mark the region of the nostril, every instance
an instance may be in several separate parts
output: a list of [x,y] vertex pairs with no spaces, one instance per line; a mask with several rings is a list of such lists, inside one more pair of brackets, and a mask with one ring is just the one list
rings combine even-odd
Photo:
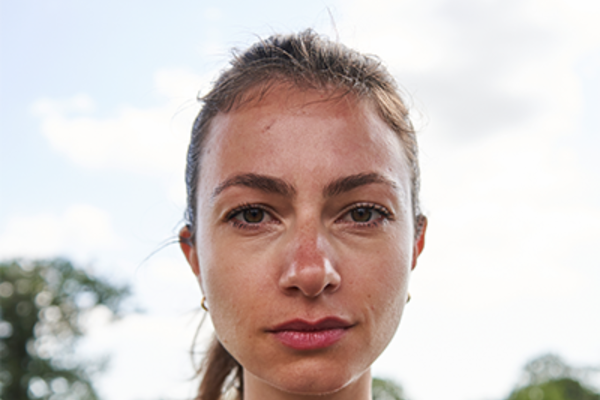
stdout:
[[324,287],[323,292],[334,292],[336,290],[336,286],[331,284],[332,283],[329,283]]
[[325,258],[321,258],[318,262],[307,263],[293,262],[284,271],[280,279],[280,286],[287,294],[300,293],[306,297],[313,298],[318,296],[325,292],[329,293],[333,293],[339,288],[341,281],[341,276],[329,260]]
[[288,294],[300,293],[304,296],[312,298],[318,296],[324,292],[333,292],[340,286],[341,278],[331,257],[333,250],[326,239],[319,230],[319,225],[314,223],[314,218],[304,224],[298,224],[298,230],[294,231],[294,235],[290,236],[291,240],[287,249],[281,276],[280,277],[280,288]]
[[332,293],[338,290],[341,284],[341,277],[339,273],[335,268],[331,267],[331,271],[327,271],[327,283],[324,289],[322,290]]

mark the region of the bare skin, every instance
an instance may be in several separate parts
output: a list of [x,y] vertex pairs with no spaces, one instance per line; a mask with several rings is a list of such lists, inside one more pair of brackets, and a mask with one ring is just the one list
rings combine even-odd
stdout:
[[[398,326],[406,302],[409,277],[423,248],[425,227],[415,238],[411,201],[410,170],[400,141],[368,103],[351,97],[331,98],[324,92],[276,87],[260,100],[214,118],[204,150],[197,207],[198,221],[195,246],[181,245],[206,298],[217,336],[223,345],[244,367],[244,399],[302,399],[319,395],[319,399],[370,400],[370,366],[391,340]],[[343,326],[343,331],[333,343],[317,348],[298,348],[282,340],[277,327],[296,320],[312,323],[330,319]],[[192,233],[183,227],[180,237],[189,238]]]

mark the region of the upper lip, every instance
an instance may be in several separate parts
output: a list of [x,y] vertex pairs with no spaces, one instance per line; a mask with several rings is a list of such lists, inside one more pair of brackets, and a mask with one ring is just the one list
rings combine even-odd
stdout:
[[327,317],[313,322],[300,319],[296,319],[288,321],[269,329],[270,332],[287,331],[308,331],[306,332],[334,329],[343,329],[350,328],[353,324],[336,317]]

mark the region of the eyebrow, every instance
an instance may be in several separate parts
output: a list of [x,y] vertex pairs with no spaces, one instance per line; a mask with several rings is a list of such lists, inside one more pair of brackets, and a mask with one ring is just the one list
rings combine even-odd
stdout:
[[297,193],[294,187],[281,179],[269,176],[250,173],[246,174],[238,174],[226,180],[217,186],[213,192],[212,197],[213,199],[226,189],[230,187],[241,186],[259,190],[264,192],[278,194],[287,197],[292,197]]
[[[238,174],[224,181],[215,188],[212,195],[213,199],[229,187],[242,186],[262,191],[268,193],[273,193],[288,197],[292,197],[296,195],[296,191],[294,187],[282,179],[260,174],[246,173],[248,174]],[[337,179],[328,184],[323,190],[323,197],[331,197],[345,193],[361,186],[376,183],[385,184],[394,189],[397,188],[396,184],[379,173],[361,173]]]
[[333,181],[326,186],[323,191],[323,197],[333,197],[350,191],[361,186],[376,183],[384,184],[389,186],[393,189],[397,188],[395,183],[382,175],[378,173],[361,173],[359,174],[347,176]]

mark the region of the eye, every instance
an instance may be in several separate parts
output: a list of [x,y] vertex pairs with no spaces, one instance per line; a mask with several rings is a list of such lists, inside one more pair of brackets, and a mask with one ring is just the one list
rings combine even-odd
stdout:
[[379,205],[367,203],[369,204],[360,204],[354,205],[343,214],[341,218],[339,218],[337,222],[354,224],[360,227],[376,225],[385,221],[392,219],[391,214],[385,207]]
[[257,228],[266,223],[275,223],[279,221],[271,215],[272,214],[261,205],[249,205],[240,206],[229,212],[226,218],[226,221],[231,223],[238,228]]
[[351,212],[350,210],[350,215],[351,219],[355,222],[362,222],[360,223],[368,222],[374,214],[378,214],[377,212],[372,209],[371,209],[364,207],[354,208]]
[[265,211],[259,208],[249,208],[238,213],[235,218],[241,221],[248,223],[261,223],[265,216]]

